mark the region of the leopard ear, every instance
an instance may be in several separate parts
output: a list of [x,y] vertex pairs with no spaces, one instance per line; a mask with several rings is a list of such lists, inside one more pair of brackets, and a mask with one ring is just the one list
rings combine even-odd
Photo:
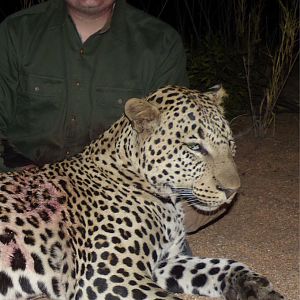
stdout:
[[152,132],[155,127],[159,125],[160,117],[160,113],[157,107],[156,107],[145,100],[136,98],[131,98],[126,102],[125,107],[125,113],[126,117],[130,120],[134,129],[139,133],[148,133]]
[[217,84],[210,88],[208,92],[205,93],[209,98],[213,100],[216,104],[222,108],[223,111],[222,104],[223,106],[223,99],[228,96],[227,92],[225,90],[222,85],[223,84]]

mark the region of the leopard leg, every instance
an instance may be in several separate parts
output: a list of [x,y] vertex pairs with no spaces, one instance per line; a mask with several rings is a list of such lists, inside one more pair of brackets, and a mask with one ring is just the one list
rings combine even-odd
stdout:
[[270,282],[264,277],[252,271],[244,264],[232,260],[215,258],[202,258],[179,255],[176,257],[160,262],[154,270],[153,275],[154,281],[162,288],[175,293],[182,293],[200,295],[211,297],[221,297],[228,300],[279,300],[284,298],[279,293],[275,292]]
[[118,282],[108,282],[106,278],[96,275],[90,280],[86,280],[86,278],[81,278],[83,279],[80,285],[77,286],[75,290],[75,295],[74,299],[119,299],[144,300],[181,300],[171,293],[163,289],[156,284],[150,277],[145,275],[145,273],[137,273],[133,271],[131,275],[123,279],[115,275],[111,276],[115,279],[112,280],[118,280]]

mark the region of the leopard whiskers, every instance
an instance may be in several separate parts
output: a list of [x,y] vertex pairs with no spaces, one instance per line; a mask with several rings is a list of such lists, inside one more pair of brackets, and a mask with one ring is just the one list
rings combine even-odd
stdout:
[[[180,200],[185,202],[187,207],[191,207],[200,211],[204,211],[206,215],[213,215],[219,209],[219,205],[211,203],[209,203],[206,201],[201,201],[201,199],[196,197],[193,193],[193,190],[189,188],[172,188],[172,190],[175,195],[180,198]],[[206,210],[207,209],[203,210],[204,208],[208,208],[209,206],[212,210],[211,212]],[[203,208],[202,210],[201,207]]]
[[208,204],[204,202],[201,201],[201,199],[197,198],[193,193],[192,189],[188,188],[172,188],[172,190],[175,194],[176,192],[177,197],[181,197],[186,203],[187,201],[187,205],[193,207],[197,206],[197,204],[203,206],[208,206]]

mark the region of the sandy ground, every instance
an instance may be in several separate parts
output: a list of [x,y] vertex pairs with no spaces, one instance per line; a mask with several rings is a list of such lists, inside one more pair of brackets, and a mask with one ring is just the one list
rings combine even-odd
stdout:
[[[280,292],[289,300],[295,300],[300,299],[299,284],[299,202],[298,160],[299,150],[298,114],[283,114],[277,116],[275,136],[262,139],[253,138],[252,132],[237,139],[238,150],[236,160],[241,178],[242,184],[237,201],[229,213],[215,223],[188,237],[188,239],[194,255],[205,257],[226,257],[241,261],[268,277],[276,288]],[[234,132],[241,132],[250,125],[249,119],[238,120],[238,125],[233,125]],[[205,297],[186,296],[185,299],[210,299]]]

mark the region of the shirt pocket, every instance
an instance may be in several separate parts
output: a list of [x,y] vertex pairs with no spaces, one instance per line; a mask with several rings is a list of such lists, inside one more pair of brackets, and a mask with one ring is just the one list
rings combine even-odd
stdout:
[[124,106],[127,100],[134,97],[138,98],[142,97],[143,92],[141,89],[133,88],[106,87],[96,87],[95,104],[95,108],[92,114],[92,134],[93,138],[104,130],[108,128],[117,120],[121,117],[124,111]]
[[60,120],[62,120],[63,108],[63,98],[64,80],[56,78],[28,74],[26,75],[21,75],[19,86],[17,92],[16,115],[15,122],[16,128],[18,128],[19,133],[24,136],[28,135],[45,134],[53,129],[57,129],[57,125]]

